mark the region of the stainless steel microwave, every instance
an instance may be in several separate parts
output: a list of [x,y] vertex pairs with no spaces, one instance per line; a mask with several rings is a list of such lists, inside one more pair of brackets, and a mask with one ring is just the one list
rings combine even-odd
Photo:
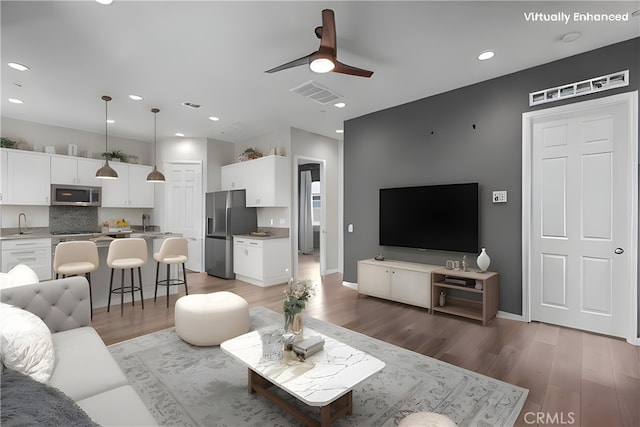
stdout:
[[76,186],[66,185],[51,185],[51,204],[54,205],[79,206],[101,206],[101,188],[99,187]]

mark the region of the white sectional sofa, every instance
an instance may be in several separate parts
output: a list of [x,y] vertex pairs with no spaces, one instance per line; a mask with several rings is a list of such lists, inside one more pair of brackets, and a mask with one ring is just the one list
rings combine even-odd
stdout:
[[40,317],[52,333],[52,339],[55,356],[55,364],[48,384],[70,397],[95,422],[104,426],[136,426],[157,425],[156,421],[131,385],[115,360],[95,330],[91,326],[88,283],[84,277],[72,277],[63,279],[19,286],[0,290],[0,301],[26,310]]

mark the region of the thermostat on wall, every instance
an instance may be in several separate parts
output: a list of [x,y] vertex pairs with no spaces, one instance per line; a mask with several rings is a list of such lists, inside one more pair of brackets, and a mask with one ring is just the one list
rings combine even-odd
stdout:
[[493,191],[492,195],[492,199],[493,203],[506,203],[507,201],[507,191]]

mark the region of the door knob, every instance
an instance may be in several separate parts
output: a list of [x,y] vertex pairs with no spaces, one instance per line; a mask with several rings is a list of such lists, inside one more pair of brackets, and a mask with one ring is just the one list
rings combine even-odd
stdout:
[[614,253],[619,255],[623,253],[624,253],[624,249],[619,247],[614,250]]

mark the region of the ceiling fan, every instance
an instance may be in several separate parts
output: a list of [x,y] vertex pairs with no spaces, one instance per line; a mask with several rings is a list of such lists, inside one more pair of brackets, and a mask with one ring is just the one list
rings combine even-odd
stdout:
[[374,72],[340,63],[337,58],[335,19],[333,10],[327,9],[322,10],[322,26],[316,27],[315,32],[316,36],[320,39],[320,46],[318,50],[308,55],[266,71],[266,73],[272,73],[299,66],[308,64],[311,70],[318,73],[334,72],[363,77],[370,77]]

